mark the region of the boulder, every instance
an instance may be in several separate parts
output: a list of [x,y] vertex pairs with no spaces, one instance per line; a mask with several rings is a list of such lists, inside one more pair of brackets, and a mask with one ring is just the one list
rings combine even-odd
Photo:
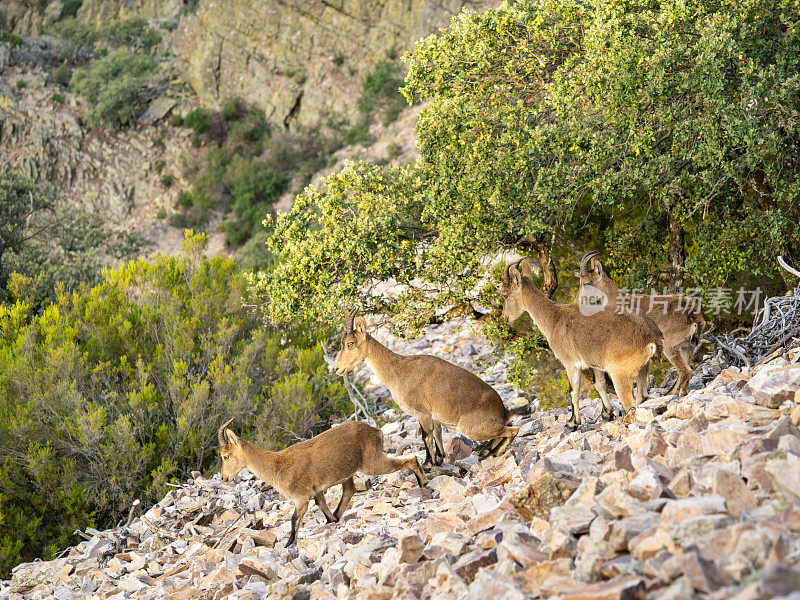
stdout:
[[777,408],[786,401],[794,400],[795,395],[800,388],[800,365],[790,365],[773,369],[763,369],[750,380],[747,386],[752,394],[756,404],[770,408]]

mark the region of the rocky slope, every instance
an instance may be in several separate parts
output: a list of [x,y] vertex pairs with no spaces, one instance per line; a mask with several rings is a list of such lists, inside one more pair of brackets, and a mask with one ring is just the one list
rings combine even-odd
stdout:
[[[703,365],[693,379],[691,393],[683,398],[659,396],[657,389],[637,411],[638,422],[626,429],[618,421],[593,425],[585,431],[564,432],[565,414],[537,413],[521,419],[522,431],[506,456],[479,462],[461,438],[447,435],[447,463],[431,471],[426,487],[420,489],[406,472],[358,481],[359,491],[339,524],[328,524],[315,507],[306,516],[297,547],[286,548],[291,505],[244,471],[232,485],[196,474],[139,517],[108,531],[87,531],[86,540],[55,561],[20,565],[0,593],[12,599],[139,598],[429,598],[598,600],[652,598],[667,600],[698,598],[753,600],[800,597],[800,431],[796,428],[800,382],[800,348],[748,372]],[[504,359],[485,342],[470,335],[466,324],[450,323],[429,329],[404,350],[440,353],[481,373],[511,402],[519,392],[504,383]],[[415,422],[391,409],[381,414],[388,452],[423,454]],[[599,414],[599,407],[586,400],[581,412],[590,421]],[[373,397],[384,394],[379,385],[367,383]]]

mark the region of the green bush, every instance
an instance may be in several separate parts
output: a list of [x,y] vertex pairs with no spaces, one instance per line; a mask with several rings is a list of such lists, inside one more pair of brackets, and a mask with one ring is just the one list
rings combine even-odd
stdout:
[[344,134],[342,138],[344,144],[347,145],[363,144],[372,140],[373,139],[369,132],[369,125],[365,122],[360,122],[348,129]]
[[133,16],[125,19],[113,20],[101,30],[101,34],[111,46],[116,48],[125,47],[136,50],[143,50],[148,51],[161,42],[161,35],[157,30],[150,27],[147,19],[137,16]]
[[56,93],[55,93],[51,95],[51,101],[57,104],[64,104],[65,100],[65,98],[62,94]]
[[182,126],[184,122],[183,118],[180,114],[176,113],[172,113],[169,120],[171,126],[176,127]]
[[218,469],[216,429],[231,416],[244,438],[274,450],[293,442],[293,435],[308,437],[327,425],[331,416],[348,408],[345,391],[339,379],[326,367],[320,346],[311,338],[263,327],[259,318],[242,308],[246,284],[232,260],[202,256],[207,241],[203,235],[188,235],[182,254],[132,262],[105,273],[101,284],[62,294],[40,315],[32,314],[24,297],[0,306],[0,449],[0,570],[5,577],[13,564],[41,556],[47,558],[76,541],[72,531],[88,526],[107,527],[124,515],[136,497],[149,504],[164,495],[166,483],[185,477],[195,468],[209,475]]
[[82,5],[83,0],[65,0],[62,2],[61,19],[77,17],[76,16],[79,9]]
[[173,31],[177,29],[178,25],[176,22],[172,21],[162,21],[159,25],[160,28],[164,30],[169,32]]
[[196,14],[199,4],[199,0],[185,0],[181,10],[182,15],[192,14]]
[[146,86],[156,67],[156,60],[149,56],[133,54],[129,50],[121,49],[113,52],[101,59],[95,61],[87,67],[75,70],[70,81],[70,89],[85,98],[92,106],[86,113],[87,124],[92,127],[119,127],[131,124],[134,115],[140,91]]
[[233,100],[224,103],[221,110],[222,116],[225,121],[230,121],[235,119],[239,117],[241,112],[239,104],[237,101]]
[[54,69],[51,73],[51,77],[53,81],[64,86],[68,86],[72,75],[72,68],[65,62],[59,66]]
[[23,79],[18,79],[15,85],[17,89],[22,89],[27,87],[27,81]]
[[0,30],[0,43],[7,43],[12,48],[18,48],[22,46],[24,42],[21,37],[8,31],[4,30]]
[[362,114],[369,115],[377,111],[382,111],[384,122],[388,123],[396,120],[400,112],[407,104],[399,89],[404,83],[401,73],[400,65],[396,61],[386,60],[380,60],[374,67],[362,80],[362,92],[358,102],[358,108]]
[[208,131],[210,127],[210,111],[201,107],[193,110],[186,114],[183,120],[183,124],[187,127],[193,130],[198,134],[202,134]]
[[173,176],[169,174],[164,174],[160,179],[161,184],[165,186],[165,187],[169,187],[172,185],[173,181]]
[[50,28],[50,32],[57,36],[58,40],[56,47],[56,54],[62,58],[67,59],[71,59],[77,54],[82,51],[92,51],[99,40],[100,36],[96,29],[89,25],[85,24],[73,17],[74,18],[68,18],[53,24]]

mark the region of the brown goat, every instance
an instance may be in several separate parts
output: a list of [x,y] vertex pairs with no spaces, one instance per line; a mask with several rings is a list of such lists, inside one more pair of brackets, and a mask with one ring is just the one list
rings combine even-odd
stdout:
[[589,252],[581,259],[580,274],[581,291],[587,286],[594,286],[607,297],[605,312],[621,311],[641,314],[652,320],[663,335],[663,351],[665,356],[676,369],[678,378],[669,393],[681,396],[687,394],[691,370],[691,362],[705,325],[705,321],[697,304],[693,299],[678,295],[665,295],[653,296],[646,294],[632,294],[624,296],[614,282],[604,271],[595,251]]
[[442,425],[473,440],[485,442],[479,450],[481,457],[489,455],[497,456],[504,453],[517,434],[519,427],[507,426],[510,414],[499,395],[494,389],[471,372],[431,355],[402,356],[391,351],[367,333],[365,320],[361,317],[355,318],[356,308],[347,316],[341,349],[336,360],[336,374],[344,375],[365,360],[382,382],[386,384],[401,410],[419,420],[426,452],[425,464],[442,464],[445,454],[442,439]]
[[660,339],[639,316],[628,314],[621,315],[603,312],[592,315],[584,315],[576,304],[559,304],[549,299],[534,285],[530,264],[524,258],[515,266],[507,265],[501,290],[504,301],[502,316],[508,322],[514,322],[526,311],[546,338],[551,349],[566,370],[571,389],[572,414],[566,428],[575,428],[581,424],[579,408],[581,374],[583,370],[593,369],[595,377],[595,385],[603,403],[602,419],[612,418],[613,411],[606,395],[604,373],[608,373],[625,412],[625,423],[632,421],[634,407],[632,389],[634,377],[640,390],[647,386],[647,366],[661,343]]
[[[294,503],[295,510],[292,516],[292,528],[287,547],[294,543],[309,501],[313,498],[329,522],[339,521],[355,491],[353,476],[357,471],[369,475],[387,474],[403,469],[412,470],[419,485],[423,485],[423,473],[416,456],[391,458],[384,455],[382,431],[362,422],[345,422],[305,441],[297,443],[277,452],[268,451],[239,438],[227,428],[229,421],[218,430],[222,461],[221,476],[224,481],[231,481],[244,467],[248,468],[260,479],[269,484]],[[342,497],[336,510],[332,513],[325,500],[324,493],[327,489],[338,484],[342,484]]]

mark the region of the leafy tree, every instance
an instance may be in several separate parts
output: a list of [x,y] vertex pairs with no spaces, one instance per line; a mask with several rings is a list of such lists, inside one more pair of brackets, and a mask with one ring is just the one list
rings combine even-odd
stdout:
[[[686,2],[536,0],[506,3],[484,12],[463,11],[447,29],[420,41],[410,56],[404,93],[409,101],[424,101],[417,126],[419,158],[414,167],[401,171],[353,165],[301,195],[290,214],[278,218],[270,248],[280,259],[278,267],[253,279],[270,319],[285,320],[293,313],[327,320],[357,300],[372,309],[397,310],[419,319],[444,303],[496,301],[484,295],[478,282],[491,281],[487,257],[508,248],[536,255],[544,269],[544,288],[553,293],[557,283],[553,248],[562,246],[573,262],[580,246],[606,250],[607,263],[623,283],[717,286],[755,280],[777,292],[774,254],[798,255],[800,237],[798,125],[800,12],[790,0]],[[405,293],[401,302],[365,294],[375,280],[394,277],[403,284],[418,277],[427,283]]]

